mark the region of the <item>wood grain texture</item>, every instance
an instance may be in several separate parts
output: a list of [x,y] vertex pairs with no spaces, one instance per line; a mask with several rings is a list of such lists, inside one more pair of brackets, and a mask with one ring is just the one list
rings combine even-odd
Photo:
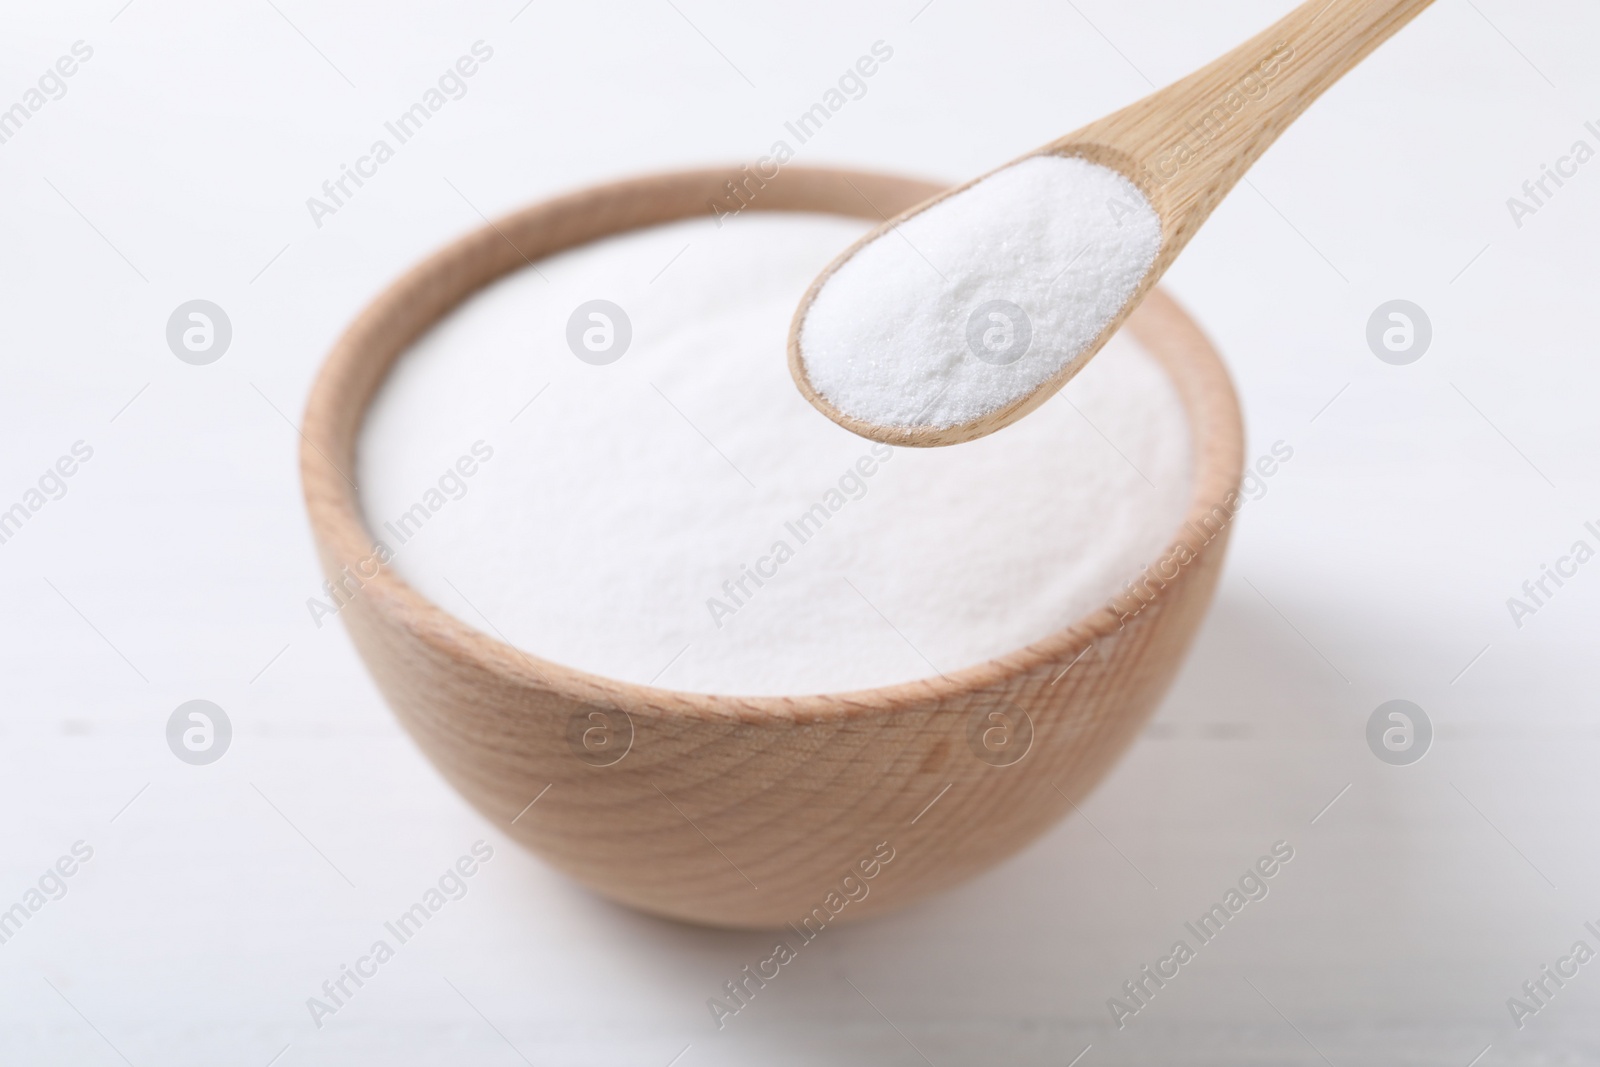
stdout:
[[940,193],[902,212],[881,211],[882,224],[861,238],[821,272],[801,300],[792,322],[788,347],[790,371],[803,395],[831,420],[864,437],[894,445],[937,447],[973,440],[1007,426],[1036,409],[1082,369],[1152,289],[1216,207],[1271,144],[1329,87],[1434,1],[1430,0],[1309,0],[1275,24],[1207,66],[1121,110],[1003,166],[1042,155],[1077,156],[1123,173],[1145,194],[1160,219],[1162,239],[1157,258],[1136,291],[1095,342],[1034,391],[970,423],[951,427],[877,425],[841,411],[810,382],[799,340],[804,317],[819,290],[844,262],[890,229],[996,172]]
[[[786,698],[695,695],[610,680],[525,654],[448,614],[373,559],[375,543],[351,480],[359,428],[375,389],[400,353],[440,317],[483,286],[542,257],[613,233],[703,214],[738,172],[705,170],[636,179],[575,193],[517,212],[453,243],[407,273],[360,315],[331,351],[307,402],[300,459],[304,491],[322,566],[331,582],[360,588],[341,614],[367,667],[399,718],[445,777],[499,829],[607,897],[655,914],[718,926],[773,927],[811,915],[880,844],[895,855],[833,921],[852,920],[896,907],[969,877],[1029,843],[1086,794],[1132,740],[1166,689],[1210,600],[1223,556],[1241,471],[1242,431],[1236,397],[1216,353],[1183,312],[1158,292],[1134,316],[1129,327],[1171,374],[1190,418],[1196,463],[1190,513],[1171,544],[1184,561],[1144,585],[1145,600],[1107,606],[1037,643],[977,666],[915,683],[857,692]],[[792,167],[762,184],[749,209],[828,212],[872,218],[862,194],[896,212],[929,197],[937,186],[904,178]],[[1009,715],[1015,740],[1032,728],[1028,748],[998,746],[1007,767],[980,758],[972,736],[999,724],[989,713]]]

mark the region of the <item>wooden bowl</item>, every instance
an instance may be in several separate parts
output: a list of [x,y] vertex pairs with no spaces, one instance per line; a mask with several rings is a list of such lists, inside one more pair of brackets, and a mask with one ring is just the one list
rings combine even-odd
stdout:
[[329,580],[354,594],[340,614],[369,670],[400,719],[445,777],[500,830],[604,896],[650,913],[719,926],[774,927],[791,922],[802,937],[825,924],[887,911],[969,877],[1015,852],[1050,827],[1103,776],[1136,735],[1172,680],[1209,601],[1221,566],[1241,473],[1242,429],[1236,396],[1219,358],[1191,320],[1162,292],[1152,294],[1127,325],[1175,381],[1191,422],[1195,466],[1190,511],[1162,558],[1130,581],[1127,593],[1071,626],[1009,654],[943,677],[871,690],[801,697],[734,697],[690,694],[612,680],[526,654],[459,620],[418,593],[385,563],[352,482],[359,429],[374,392],[397,357],[431,325],[477,290],[532,261],[612,234],[735,207],[727,182],[741,186],[749,209],[829,212],[878,221],[939,191],[928,182],[869,173],[787,167],[772,179],[742,171],[702,170],[651,176],[593,188],[530,207],[459,239],[408,272],[363,312],[330,352],[309,397],[300,456],[304,492],[322,565]]

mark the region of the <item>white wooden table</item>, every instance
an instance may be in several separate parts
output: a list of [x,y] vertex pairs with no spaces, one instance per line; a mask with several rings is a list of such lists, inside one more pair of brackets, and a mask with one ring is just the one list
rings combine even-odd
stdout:
[[[412,260],[487,215],[603,176],[758,155],[877,39],[895,57],[799,156],[964,178],[1181,75],[1287,10],[1282,0],[1242,2],[819,4],[761,15],[719,0],[574,9],[496,0],[439,10],[109,0],[0,15],[0,107],[19,100],[80,39],[93,53],[0,147],[0,282],[6,385],[0,392],[0,508],[9,507],[80,439],[94,454],[1,548],[0,910],[58,886],[0,947],[0,1062],[36,1064],[938,1064],[1578,1064],[1600,1058],[1600,963],[1583,966],[1518,1028],[1506,1003],[1600,924],[1593,640],[1600,617],[1600,563],[1583,566],[1517,627],[1505,604],[1600,519],[1592,319],[1600,164],[1585,164],[1517,226],[1508,205],[1600,117],[1591,6],[1442,0],[1297,124],[1228,202],[1169,277],[1235,368],[1256,454],[1283,440],[1295,454],[1243,516],[1215,609],[1165,708],[1103,788],[1033,849],[963,888],[882,922],[828,932],[720,1032],[705,1004],[769,939],[654,922],[593,899],[512,845],[449,791],[394,724],[337,626],[314,627],[304,604],[319,585],[297,495],[294,421],[322,351],[363,301]],[[318,228],[304,204],[478,39],[495,52],[450,104]],[[1295,858],[1119,1030],[1107,1005],[1278,840]],[[495,851],[450,903],[317,1026],[306,1004],[479,839]],[[225,307],[235,334],[225,358],[201,368],[174,359],[162,334],[172,309],[197,297]],[[1363,339],[1371,311],[1396,297],[1420,304],[1434,326],[1431,350],[1409,367],[1381,363]],[[174,707],[199,697],[224,707],[235,731],[226,757],[207,767],[179,762],[163,734]],[[1391,767],[1367,748],[1367,716],[1395,697],[1424,707],[1436,734],[1422,762]],[[45,873],[80,840],[94,853],[59,881]]]

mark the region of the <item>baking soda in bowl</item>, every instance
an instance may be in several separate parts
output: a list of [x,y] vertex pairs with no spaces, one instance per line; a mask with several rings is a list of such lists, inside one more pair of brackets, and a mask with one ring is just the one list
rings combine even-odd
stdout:
[[564,253],[503,279],[457,308],[399,359],[373,402],[359,440],[358,481],[368,524],[408,583],[466,622],[543,659],[617,679],[678,690],[736,695],[792,695],[865,689],[948,673],[1023,647],[1101,607],[1169,543],[1190,501],[1192,461],[1189,425],[1175,388],[1155,359],[1121,333],[1073,381],[1026,420],[979,441],[935,450],[893,448],[854,437],[812,408],[795,389],[783,356],[792,311],[816,273],[870,227],[836,216],[753,212],[719,226],[709,217],[636,231]]

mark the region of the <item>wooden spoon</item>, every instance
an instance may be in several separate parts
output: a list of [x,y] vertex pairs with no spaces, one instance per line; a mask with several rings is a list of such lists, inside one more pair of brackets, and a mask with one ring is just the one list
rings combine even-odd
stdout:
[[1276,138],[1326,89],[1430,4],[1433,0],[1309,0],[1271,27],[1204,68],[1138,102],[1022,157],[1055,156],[1079,157],[1121,173],[1141,190],[1160,219],[1161,243],[1156,258],[1129,299],[1092,342],[1061,369],[1030,392],[969,422],[948,426],[874,424],[839,409],[811,384],[801,340],[802,326],[814,299],[837,270],[867,245],[915,215],[985,179],[988,175],[942,193],[887,220],[843,253],[818,276],[800,302],[792,322],[788,344],[789,369],[803,395],[829,418],[863,437],[896,445],[941,446],[972,440],[1011,424],[1043,403],[1083,367],[1153,287],[1217,205]]

